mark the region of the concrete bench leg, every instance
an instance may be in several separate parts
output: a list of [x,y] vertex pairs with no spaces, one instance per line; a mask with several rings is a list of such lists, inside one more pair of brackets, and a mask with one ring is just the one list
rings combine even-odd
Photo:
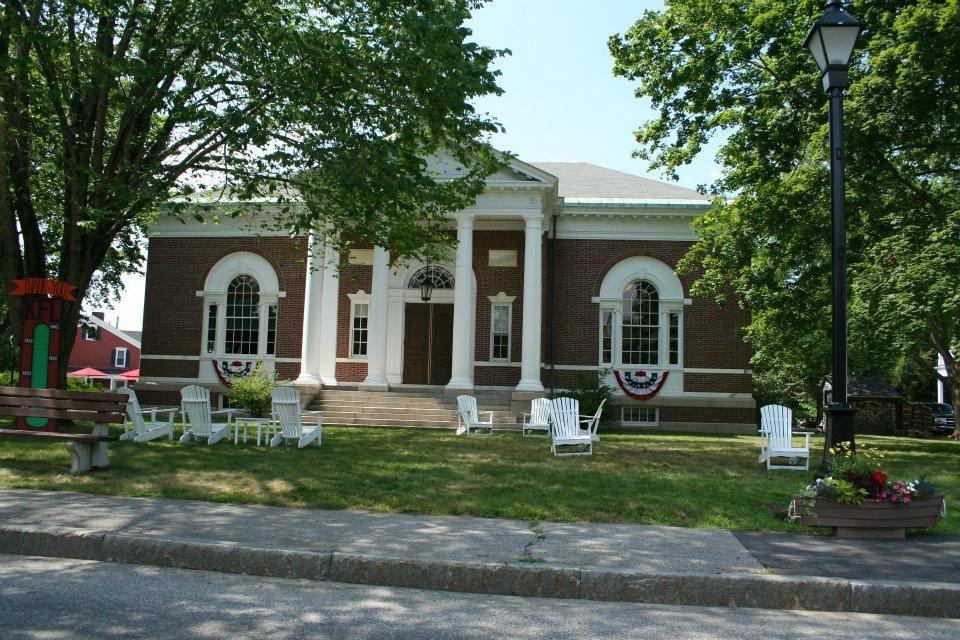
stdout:
[[[71,455],[71,474],[78,474],[88,471],[92,468],[105,468],[109,466],[109,462],[106,442],[68,442],[66,446]],[[107,435],[107,426],[103,424],[95,424],[91,435]]]

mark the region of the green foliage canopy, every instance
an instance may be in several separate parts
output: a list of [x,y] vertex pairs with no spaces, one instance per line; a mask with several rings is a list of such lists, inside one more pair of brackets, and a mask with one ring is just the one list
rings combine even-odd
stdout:
[[[657,115],[637,131],[638,155],[669,175],[695,157],[713,137],[723,141],[718,156],[724,175],[709,188],[718,196],[711,211],[696,223],[702,241],[685,257],[682,268],[700,273],[694,292],[740,303],[752,314],[746,333],[755,350],[753,361],[758,391],[764,397],[813,402],[820,377],[829,371],[830,225],[827,100],[814,62],[802,45],[805,34],[822,11],[822,3],[811,0],[668,0],[663,11],[647,11],[630,30],[609,39],[617,75],[637,83],[636,96],[650,101]],[[960,4],[955,0],[858,0],[849,9],[868,25],[855,50],[845,108],[849,260],[851,285],[850,364],[852,374],[885,374],[904,356],[931,367],[935,352],[945,356],[955,392],[960,401],[960,367],[952,355],[960,341]]]
[[[204,200],[254,201],[268,199],[291,231],[325,230],[336,244],[361,237],[408,256],[444,240],[438,221],[473,200],[498,161],[483,142],[499,125],[470,106],[473,97],[500,92],[490,63],[504,52],[471,43],[465,21],[482,0],[8,0],[0,11],[0,272],[7,290],[13,277],[54,277],[76,284],[81,297],[99,285],[116,286],[122,273],[141,264],[140,234],[161,205],[173,199],[182,204],[204,191]],[[432,177],[423,158],[441,150],[452,154],[465,168],[456,179],[441,182]],[[80,305],[69,305],[64,327],[75,327]],[[62,331],[61,354],[69,354],[74,332]],[[17,318],[16,300],[8,313]]]

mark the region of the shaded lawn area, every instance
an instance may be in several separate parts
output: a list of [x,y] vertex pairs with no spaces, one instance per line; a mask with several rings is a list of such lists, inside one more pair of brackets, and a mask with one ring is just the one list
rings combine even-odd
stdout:
[[[617,522],[749,530],[803,531],[808,529],[773,516],[787,505],[790,496],[812,479],[812,472],[767,471],[757,463],[758,437],[655,433],[606,433],[591,457],[558,459],[550,455],[548,440],[505,433],[486,438],[455,436],[452,432],[324,426],[323,447],[273,449],[224,441],[213,446],[157,440],[146,444],[119,442],[110,444],[111,468],[79,476],[68,475],[69,457],[63,444],[24,439],[0,439],[0,486],[315,508],[512,518],[525,520]],[[912,479],[921,473],[947,492],[949,515],[931,532],[960,535],[960,442],[864,436],[858,442],[886,451],[883,469],[894,478]],[[813,442],[818,453],[821,440]]]

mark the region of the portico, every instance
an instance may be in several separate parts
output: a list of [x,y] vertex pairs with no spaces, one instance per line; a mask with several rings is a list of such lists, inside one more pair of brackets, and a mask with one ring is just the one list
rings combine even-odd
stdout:
[[[369,259],[370,287],[346,293],[351,310],[351,334],[356,340],[345,357],[322,347],[323,335],[334,335],[343,310],[331,301],[343,299],[338,290],[340,262],[326,246],[323,259],[313,257],[307,275],[301,368],[298,385],[331,387],[347,382],[368,390],[383,390],[423,378],[412,374],[409,357],[421,357],[424,348],[431,354],[429,384],[440,384],[437,373],[446,369],[434,361],[449,348],[449,377],[441,385],[451,391],[469,391],[475,389],[477,366],[494,366],[520,373],[518,382],[514,372],[509,386],[519,392],[542,394],[541,359],[544,220],[554,211],[557,200],[557,179],[534,167],[517,161],[488,179],[488,189],[473,206],[450,216],[450,229],[456,233],[456,245],[449,262],[433,266],[450,274],[454,286],[435,288],[429,302],[423,301],[412,277],[427,265],[417,262],[392,264],[389,250],[375,246]],[[522,249],[485,250],[474,245],[475,234],[486,232],[522,234]],[[516,280],[512,273],[522,274],[517,290],[478,292],[478,269]],[[362,381],[336,379],[337,363],[366,365]],[[452,305],[452,330],[444,331],[448,317],[443,309],[407,309],[412,304]],[[489,354],[477,361],[477,335],[490,333]],[[511,330],[516,305],[522,309],[518,331]],[[411,350],[410,340],[430,340],[430,345]],[[454,174],[456,169],[439,162],[437,171]],[[512,345],[519,346],[519,359],[513,358]],[[478,318],[490,324],[479,329]],[[419,328],[424,321],[429,323],[429,329]]]

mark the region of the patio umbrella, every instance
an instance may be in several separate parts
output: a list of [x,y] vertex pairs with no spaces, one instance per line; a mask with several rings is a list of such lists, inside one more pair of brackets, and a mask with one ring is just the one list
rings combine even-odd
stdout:
[[68,377],[103,377],[107,375],[102,372],[91,367],[87,367],[82,369],[72,372],[67,373]]
[[136,369],[132,369],[120,374],[116,377],[124,379],[138,379],[140,376],[140,369],[138,368]]

